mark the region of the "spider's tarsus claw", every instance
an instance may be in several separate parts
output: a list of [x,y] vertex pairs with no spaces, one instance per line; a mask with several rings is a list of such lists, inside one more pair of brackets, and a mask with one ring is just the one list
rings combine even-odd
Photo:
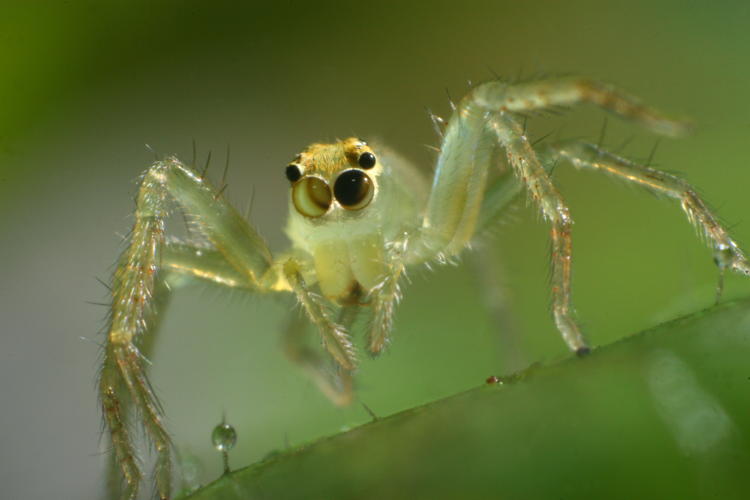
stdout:
[[575,352],[576,356],[580,358],[587,356],[591,352],[591,348],[588,346],[583,346],[578,348],[577,348]]
[[367,351],[366,349],[368,355],[371,359],[375,359],[380,357],[383,352],[383,348],[380,348],[368,347]]

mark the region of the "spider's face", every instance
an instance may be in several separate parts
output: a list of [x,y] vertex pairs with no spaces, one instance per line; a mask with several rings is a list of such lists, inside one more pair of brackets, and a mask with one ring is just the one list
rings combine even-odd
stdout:
[[373,150],[362,140],[357,138],[349,138],[332,144],[313,144],[298,155],[294,159],[286,168],[286,175],[291,184],[291,194],[292,204],[296,212],[308,219],[321,219],[357,217],[362,215],[364,211],[378,195],[378,177],[383,170]]

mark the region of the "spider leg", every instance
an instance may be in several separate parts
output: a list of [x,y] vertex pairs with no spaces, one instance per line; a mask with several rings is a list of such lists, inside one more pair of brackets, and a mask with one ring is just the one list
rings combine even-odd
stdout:
[[492,161],[496,141],[486,130],[489,111],[480,109],[465,97],[449,121],[443,140],[432,185],[420,230],[410,238],[404,253],[405,264],[421,263],[436,259],[442,261],[461,252],[473,236],[482,206],[483,195],[487,181],[488,168]]
[[717,302],[721,296],[724,270],[728,269],[750,276],[750,264],[739,246],[730,236],[728,232],[691,185],[679,177],[647,166],[641,165],[603,150],[594,145],[576,141],[568,141],[549,146],[550,154],[570,162],[576,169],[590,169],[609,174],[624,180],[644,187],[653,193],[678,200],[689,221],[713,248],[715,262],[719,268],[720,276],[717,288]]
[[127,419],[123,415],[121,402],[124,398],[120,393],[123,387],[132,402],[139,411],[144,425],[157,454],[156,464],[154,474],[159,498],[168,499],[171,487],[171,442],[162,422],[162,410],[145,375],[144,358],[135,345],[119,345],[111,344],[106,347],[104,366],[100,380],[100,395],[105,416],[105,421],[109,429],[116,456],[127,484],[124,494],[126,498],[135,498],[141,476],[130,437],[125,425]]
[[[468,238],[455,238],[450,249],[444,248],[462,224],[464,235],[473,234],[473,230],[486,227],[523,186],[525,181],[502,178],[489,188],[483,201],[481,191],[477,197],[476,188],[484,183],[483,170],[491,160],[486,153],[490,147],[486,140],[486,124],[499,113],[523,113],[587,103],[592,103],[623,118],[631,120],[657,133],[672,136],[682,135],[691,129],[688,123],[669,118],[659,111],[644,104],[638,99],[610,85],[588,78],[563,78],[513,84],[500,81],[487,82],[476,87],[460,102],[446,129],[423,225],[427,230],[420,238],[427,240],[428,246],[426,250],[417,245],[410,252],[410,261],[428,257],[431,252],[446,251],[450,254],[459,251]],[[478,219],[471,218],[476,203],[481,203]],[[547,170],[552,164],[544,164]],[[521,127],[521,136],[525,135]]]
[[[658,111],[643,104],[638,99],[601,82],[580,78],[567,78],[515,84],[496,81],[480,84],[461,100],[449,122],[443,138],[431,192],[428,199],[422,226],[413,239],[406,259],[408,264],[449,257],[456,254],[469,243],[477,228],[485,227],[494,216],[524,186],[539,206],[543,215],[552,225],[552,311],[555,322],[569,348],[581,354],[589,350],[573,315],[571,296],[572,219],[565,203],[525,135],[524,126],[517,120],[518,114],[588,102],[664,135],[679,136],[690,128],[685,123],[670,119]],[[504,182],[491,189],[487,199],[483,200],[488,168],[492,161],[492,151],[498,144],[506,150],[509,162],[520,182]]]
[[[135,495],[136,491],[131,491],[139,485],[141,474],[129,434],[130,428],[132,402],[116,373],[110,373],[116,369],[111,360],[112,356],[105,351],[99,384],[103,387],[99,397],[104,410],[105,425],[109,428],[114,452],[109,454],[109,462],[107,466],[107,479],[106,484],[107,498],[116,498],[122,495],[126,498]],[[156,339],[161,316],[157,313],[167,307],[170,297],[170,287],[165,279],[156,278],[150,307],[146,312],[147,316],[145,320],[149,327],[149,335],[145,336],[140,344],[140,350],[144,359],[148,359]],[[127,484],[123,490],[121,482],[124,476]],[[112,383],[102,380],[106,377],[113,378]]]
[[565,107],[585,103],[592,103],[625,119],[631,120],[656,133],[673,137],[683,135],[691,129],[689,124],[669,118],[659,111],[644,104],[637,98],[626,93],[609,84],[586,78],[561,78],[514,84],[497,81],[488,82],[477,87],[469,96],[476,105],[484,109],[514,113],[523,113],[559,107]]
[[[487,109],[486,99],[475,97],[486,95],[485,87],[496,83],[492,82],[476,88],[462,100],[448,124],[437,165],[433,186],[428,201],[422,228],[407,252],[407,262],[421,262],[437,257],[454,255],[466,246],[475,233],[478,222],[487,223],[480,215],[483,208],[495,212],[516,195],[519,185],[525,185],[534,200],[541,207],[544,217],[552,223],[552,312],[556,324],[569,348],[580,353],[587,352],[588,348],[573,315],[571,303],[570,270],[572,248],[570,233],[572,222],[568,209],[523,133],[523,127],[507,113]],[[499,185],[483,207],[483,200],[488,168],[493,157],[492,152],[498,143],[506,149],[509,161],[520,183],[511,182]]]
[[[164,244],[161,255],[161,269],[156,278],[150,304],[144,322],[148,328],[147,334],[142,335],[139,345],[140,356],[144,361],[149,358],[159,330],[158,323],[162,316],[159,312],[165,309],[173,290],[186,282],[185,278],[196,278],[222,286],[240,289],[258,289],[247,278],[231,266],[218,251],[206,246],[198,247],[174,240]],[[104,415],[113,419],[110,426],[115,453],[111,454],[111,462],[108,467],[107,498],[116,498],[120,488],[120,464],[127,467],[131,474],[135,471],[140,478],[140,472],[134,459],[133,449],[127,431],[132,403],[130,397],[118,397],[117,394],[127,394],[127,389],[121,386],[120,391],[112,391],[106,396],[102,396],[103,404],[105,397],[110,399],[109,406],[113,409]],[[139,481],[125,481],[128,485],[123,494],[128,497],[133,495],[127,490]],[[113,363],[107,362],[103,371],[114,369]],[[108,375],[116,377],[116,373]],[[108,382],[100,382],[107,386]],[[122,381],[115,381],[115,385]]]
[[263,291],[267,286],[251,281],[246,274],[239,271],[230,264],[219,251],[209,246],[197,246],[178,241],[169,241],[162,250],[161,263],[162,270],[167,271],[166,280],[170,287],[179,286],[188,278],[194,278],[221,286],[236,289],[242,289],[250,291]]
[[154,299],[167,271],[162,267],[165,248],[165,219],[168,214],[168,198],[174,199],[183,211],[193,218],[216,250],[211,255],[215,258],[220,255],[226,262],[224,267],[234,269],[244,282],[264,283],[272,263],[271,255],[261,238],[211,185],[175,158],[156,162],[143,176],[136,199],[135,221],[129,245],[120,260],[113,276],[111,317],[104,352],[104,360],[98,384],[105,424],[110,436],[117,461],[127,484],[124,493],[125,498],[135,498],[142,477],[126,421],[127,401],[133,404],[157,453],[154,477],[159,498],[169,498],[171,487],[171,443],[162,421],[162,411],[145,373],[145,359],[139,348],[142,338],[151,332],[158,302]]
[[108,498],[114,498],[115,493],[118,489],[119,483],[112,470],[119,469],[125,481],[125,487],[121,494],[123,498],[131,499],[136,497],[142,476],[128,425],[128,410],[126,406],[127,396],[123,394],[122,381],[116,372],[117,368],[110,353],[107,352],[99,379],[99,397],[102,407],[105,426],[107,427],[112,445],[112,458],[109,466],[107,486]]
[[517,318],[508,291],[502,258],[498,258],[496,250],[485,245],[480,245],[471,253],[471,262],[476,281],[485,310],[494,325],[494,329],[499,334],[496,338],[500,363],[508,373],[524,368],[530,364],[525,358],[519,343],[520,335]]
[[282,271],[292,290],[296,295],[303,309],[312,323],[316,326],[321,335],[324,346],[337,364],[345,371],[353,371],[356,367],[356,360],[353,346],[345,328],[333,320],[331,313],[325,305],[321,297],[311,292],[303,277],[301,264],[293,258],[289,258],[282,264]]
[[[313,381],[325,396],[336,405],[343,406],[350,404],[353,397],[353,390],[352,371],[343,369],[337,364],[333,366],[315,350],[306,345],[304,340],[306,329],[306,323],[303,315],[296,315],[289,322],[283,336],[283,342],[284,352],[291,361],[300,366]],[[342,307],[339,317],[338,323],[347,329],[352,325],[358,306],[352,305]]]
[[571,229],[573,222],[566,204],[539,160],[525,135],[521,124],[506,112],[492,113],[490,120],[490,126],[502,146],[506,149],[509,161],[518,177],[522,179],[532,198],[539,206],[545,219],[551,223],[551,265],[552,313],[556,325],[570,349],[580,354],[587,352],[588,348],[578,325],[574,318],[571,300],[571,271],[572,249]]

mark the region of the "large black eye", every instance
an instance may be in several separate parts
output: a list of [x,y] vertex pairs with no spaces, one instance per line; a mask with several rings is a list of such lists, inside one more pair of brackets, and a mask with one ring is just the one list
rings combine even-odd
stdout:
[[293,183],[300,179],[301,175],[302,175],[299,167],[295,164],[291,164],[286,167],[285,173],[288,180]]
[[376,158],[374,154],[370,152],[366,152],[361,154],[358,159],[358,163],[360,167],[368,169],[374,167],[376,163]]
[[356,169],[351,169],[345,171],[339,175],[334,185],[334,196],[343,207],[348,209],[355,210],[363,208],[371,201],[374,192],[372,181],[363,171]]

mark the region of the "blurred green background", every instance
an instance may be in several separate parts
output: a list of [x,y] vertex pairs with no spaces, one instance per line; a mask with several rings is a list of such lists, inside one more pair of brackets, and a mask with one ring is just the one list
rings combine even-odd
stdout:
[[[612,81],[666,111],[692,118],[699,127],[692,136],[678,141],[662,140],[654,164],[681,173],[697,186],[742,241],[750,242],[747,147],[750,130],[750,5],[746,2],[506,2],[356,3],[112,2],[67,2],[4,2],[0,8],[0,246],[2,281],[0,288],[0,384],[4,407],[0,415],[0,488],[6,498],[93,498],[102,490],[104,463],[94,385],[105,310],[85,301],[106,301],[107,292],[94,278],[107,279],[131,220],[136,180],[154,156],[144,147],[190,159],[193,139],[202,158],[210,149],[221,165],[227,143],[232,147],[228,195],[241,208],[254,195],[252,220],[275,250],[283,249],[287,188],[282,168],[306,143],[354,135],[380,139],[427,169],[435,157],[425,145],[438,145],[425,109],[447,117],[450,110],[446,92],[458,100],[470,82],[500,76],[575,73]],[[381,360],[364,362],[358,378],[360,400],[383,415],[481,384],[487,376],[568,355],[548,315],[548,227],[521,201],[498,228],[497,235],[459,265],[413,272],[397,317],[394,347]],[[198,481],[209,481],[220,472],[220,459],[210,447],[210,431],[224,411],[239,432],[239,444],[230,457],[234,466],[246,465],[276,450],[367,421],[367,413],[357,404],[345,409],[332,407],[280,352],[277,335],[290,313],[285,303],[267,298],[252,299],[200,286],[178,292],[167,315],[153,357],[152,378],[166,409],[169,428]],[[593,344],[599,345],[713,302],[716,273],[709,251],[701,245],[676,205],[612,183],[609,179],[560,167],[554,175],[574,215],[575,304]],[[552,118],[535,118],[528,124],[533,137],[559,131],[561,137],[599,138],[604,114],[589,107]],[[656,138],[631,126],[610,119],[605,144],[614,148],[633,137],[623,153],[635,158],[648,158]],[[499,322],[485,304],[486,294],[476,269],[502,283],[505,313]],[[749,283],[734,276],[727,281],[728,297],[746,294]]]

